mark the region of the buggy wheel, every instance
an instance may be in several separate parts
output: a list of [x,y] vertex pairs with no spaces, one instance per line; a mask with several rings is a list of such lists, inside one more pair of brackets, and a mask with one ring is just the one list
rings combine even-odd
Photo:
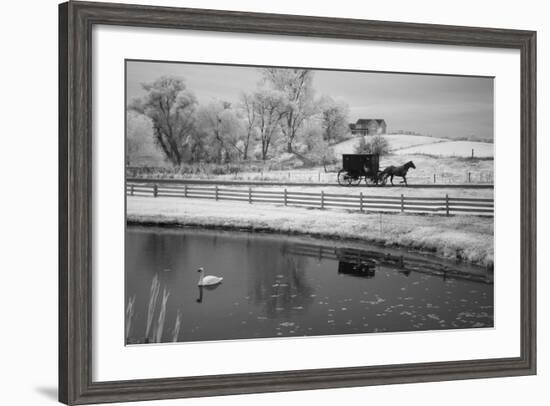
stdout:
[[347,171],[343,169],[341,169],[338,173],[337,177],[338,183],[339,185],[344,186],[349,186],[350,184],[349,178],[350,180],[350,178]]
[[358,186],[361,182],[361,176],[353,177],[354,176],[349,176],[348,179],[349,185],[354,186]]

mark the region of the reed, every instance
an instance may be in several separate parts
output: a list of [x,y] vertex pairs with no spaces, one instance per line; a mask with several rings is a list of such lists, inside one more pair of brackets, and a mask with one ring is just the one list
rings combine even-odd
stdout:
[[128,340],[131,331],[132,321],[134,314],[134,308],[136,296],[134,295],[129,299],[126,310],[126,340]]
[[178,308],[173,331],[172,338],[172,342],[178,342],[180,328],[181,326],[181,313],[179,309]]
[[150,292],[150,296],[149,300],[147,318],[147,322],[145,334],[146,339],[148,339],[151,328],[153,322],[153,318],[155,313],[157,302],[158,297],[160,289],[160,284],[158,274],[153,278],[151,285]]
[[167,301],[170,295],[169,290],[168,292],[165,286],[163,290],[163,296],[160,310],[155,332],[154,333],[154,342],[158,343],[162,341],[166,313],[166,309]]

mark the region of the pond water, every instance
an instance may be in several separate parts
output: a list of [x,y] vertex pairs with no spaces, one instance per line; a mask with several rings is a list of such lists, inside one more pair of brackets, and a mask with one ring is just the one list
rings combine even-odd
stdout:
[[[321,335],[493,327],[493,275],[482,268],[395,249],[387,249],[356,242],[339,242],[309,238],[207,230],[128,227],[126,237],[126,280],[125,284],[126,340],[128,344]],[[198,288],[198,267],[204,267],[205,274],[223,277],[223,282],[215,287]]]

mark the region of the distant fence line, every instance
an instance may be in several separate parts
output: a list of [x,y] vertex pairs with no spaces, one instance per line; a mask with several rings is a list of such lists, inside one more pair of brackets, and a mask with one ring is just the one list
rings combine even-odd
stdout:
[[[328,183],[337,184],[337,172],[333,171],[326,172],[318,170],[299,170],[295,171],[275,170],[269,170],[253,172],[243,171],[243,172],[220,174],[196,173],[187,173],[179,174],[163,168],[133,167],[126,167],[126,173],[128,177],[133,178],[144,176],[158,175],[162,175],[163,177],[172,176],[177,180],[179,176],[183,176],[187,179],[196,179],[248,181],[275,181],[292,183],[297,182],[303,182],[323,184]],[[429,173],[427,171],[421,174],[409,173],[408,181],[412,183],[452,185],[453,184],[492,184],[494,179],[492,171],[469,171],[461,173],[451,173],[443,172]]]
[[217,186],[202,186],[150,183],[127,182],[126,189],[126,194],[132,196],[170,197],[191,198],[236,201],[252,203],[266,203],[324,209],[342,209],[355,210],[361,212],[384,212],[427,213],[448,215],[455,214],[472,214],[493,216],[494,208],[494,200],[477,198],[456,198],[446,195],[442,197],[407,197],[402,194],[398,196],[380,196],[367,194],[351,195],[330,194],[323,191],[317,192],[300,192],[284,190],[275,191],[269,190],[255,190],[250,187],[246,189],[235,189]]
[[[195,185],[242,186],[264,186],[269,187],[273,186],[290,187],[296,186],[303,187],[348,187],[348,186],[340,186],[337,182],[331,183],[301,182],[273,181],[253,181],[214,179],[187,178],[183,179],[171,178],[141,177],[127,177],[127,182],[134,183],[148,183],[169,184],[184,185],[182,184]],[[415,184],[408,181],[407,188],[410,189],[416,188],[423,189],[439,189],[443,188],[448,189],[494,189],[494,184],[483,184],[475,183],[457,184],[453,183],[449,184]],[[373,188],[374,185],[361,184],[349,186],[350,188]],[[395,187],[405,187],[403,184],[396,182]],[[389,188],[394,187],[390,184],[388,183],[382,187]],[[379,185],[375,187],[380,187],[383,185]]]

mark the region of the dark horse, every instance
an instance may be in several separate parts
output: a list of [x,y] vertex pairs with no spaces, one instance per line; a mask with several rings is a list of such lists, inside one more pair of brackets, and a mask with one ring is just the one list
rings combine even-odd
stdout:
[[412,161],[408,161],[408,162],[401,166],[389,166],[384,169],[380,174],[379,178],[383,181],[387,180],[388,177],[390,177],[390,181],[393,187],[393,177],[398,176],[403,178],[405,185],[407,185],[406,177],[407,173],[410,168],[416,169],[416,167]]

